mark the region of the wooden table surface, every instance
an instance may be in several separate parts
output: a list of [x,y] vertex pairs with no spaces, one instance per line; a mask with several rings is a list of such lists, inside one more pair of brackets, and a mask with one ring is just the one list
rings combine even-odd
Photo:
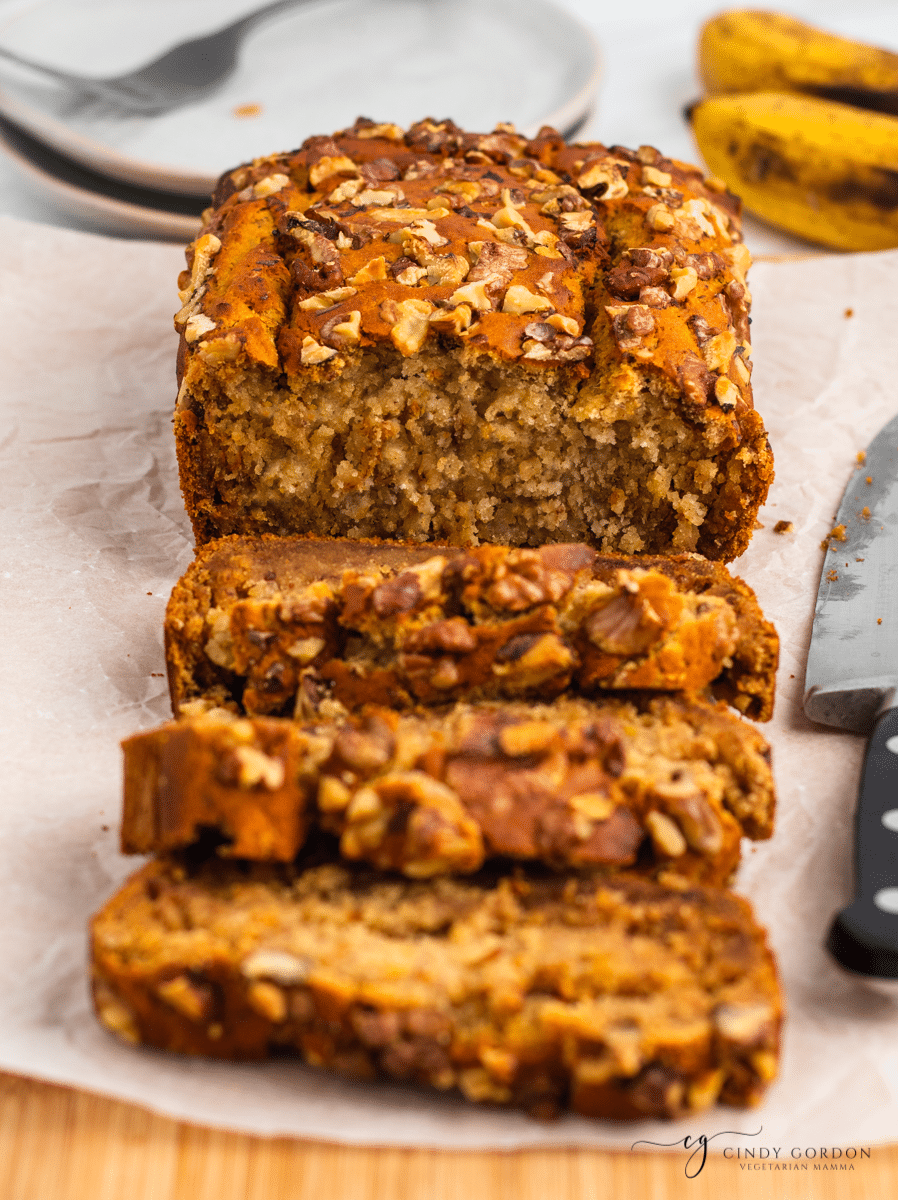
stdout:
[[603,1152],[582,1149],[508,1152],[462,1152],[357,1148],[291,1139],[265,1139],[197,1127],[152,1114],[136,1106],[0,1073],[0,1200],[506,1200],[668,1200],[685,1197],[696,1200],[758,1200],[762,1198],[857,1200],[893,1200],[898,1194],[898,1147],[872,1147],[870,1159],[855,1160],[853,1171],[795,1170],[744,1169],[735,1161],[712,1155],[696,1178],[685,1177],[686,1154]]

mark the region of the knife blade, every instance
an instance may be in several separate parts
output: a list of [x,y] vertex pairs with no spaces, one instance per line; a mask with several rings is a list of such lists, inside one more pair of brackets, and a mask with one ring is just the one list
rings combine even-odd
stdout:
[[836,519],[836,539],[844,526],[844,541],[830,539],[818,591],[805,682],[804,710],[810,720],[869,735],[855,815],[854,857],[856,892],[854,900],[834,917],[826,944],[842,967],[875,981],[898,981],[898,420],[895,416],[874,439],[844,493]]

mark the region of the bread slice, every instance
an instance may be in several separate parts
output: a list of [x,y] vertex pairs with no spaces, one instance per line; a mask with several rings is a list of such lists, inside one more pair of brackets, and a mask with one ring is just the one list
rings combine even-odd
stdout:
[[470,1100],[520,1107],[541,1118],[567,1108],[594,1118],[674,1117],[703,1110],[716,1101],[739,1106],[757,1104],[777,1069],[781,1001],[773,958],[745,900],[719,889],[666,887],[628,876],[547,879],[520,875],[413,882],[331,864],[304,868],[211,860],[196,867],[165,859],[144,866],[96,916],[91,924],[94,998],[101,1023],[122,1039],[172,1051],[225,1059],[259,1059],[274,1053],[295,1052],[310,1064],[366,1080],[385,1077],[461,1093]]
[[173,591],[165,621],[168,672],[175,714],[216,706],[255,715],[308,715],[307,696],[328,696],[331,715],[372,703],[396,708],[500,697],[548,700],[567,690],[589,695],[625,688],[698,691],[707,687],[746,715],[766,719],[771,715],[779,641],[749,588],[721,566],[694,555],[647,557],[601,556],[586,545],[548,545],[535,550],[488,546],[464,550],[333,539],[233,537],[205,546]]
[[633,866],[669,870],[698,881],[725,884],[738,863],[740,836],[767,837],[773,829],[774,791],[768,748],[758,732],[740,719],[699,701],[642,693],[601,703],[565,699],[550,705],[482,704],[413,715],[371,708],[361,717],[303,726],[281,718],[239,718],[221,708],[135,735],[124,742],[123,850],[134,853],[164,852],[189,845],[212,831],[221,842],[220,853],[257,860],[292,861],[315,826],[339,835],[341,855],[418,878],[477,870],[489,856],[536,860],[558,867]]
[[552,129],[529,141],[504,125],[488,135],[463,132],[450,122],[418,122],[407,131],[360,119],[352,128],[232,170],[221,179],[202,233],[189,249],[176,325],[182,335],[175,425],[183,493],[199,542],[230,533],[290,533],[521,545],[582,540],[609,552],[698,552],[727,562],[745,550],[773,474],[771,451],[752,399],[747,250],[741,239],[739,201],[699,170],[645,146],[636,151],[593,143],[569,145]]

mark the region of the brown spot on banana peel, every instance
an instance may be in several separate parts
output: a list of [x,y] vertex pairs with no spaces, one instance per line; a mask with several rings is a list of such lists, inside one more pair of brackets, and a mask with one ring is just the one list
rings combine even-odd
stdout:
[[865,202],[885,211],[898,210],[898,171],[886,169],[871,172],[867,180],[852,178],[834,181],[829,190],[829,196],[837,203],[846,203]]
[[807,93],[821,99],[850,106],[872,112],[894,116],[898,116],[898,91],[880,92],[859,87],[839,86],[823,87],[807,88]]

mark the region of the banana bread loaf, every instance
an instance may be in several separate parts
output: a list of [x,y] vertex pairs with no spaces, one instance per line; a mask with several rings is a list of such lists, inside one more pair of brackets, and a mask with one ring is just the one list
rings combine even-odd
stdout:
[[189,250],[176,326],[182,334],[175,425],[183,493],[199,542],[228,533],[291,532],[474,544],[482,541],[523,546],[574,540],[625,553],[694,551],[728,562],[745,549],[772,476],[772,455],[751,394],[747,270],[751,258],[741,239],[738,201],[717,181],[652,149],[567,143],[551,128],[530,141],[504,125],[487,135],[462,132],[450,121],[422,121],[407,130],[359,119],[352,128],[235,169],[221,179],[205,227]]
[[173,591],[166,618],[166,648],[174,712],[221,705],[253,715],[305,715],[308,694],[325,691],[331,702],[330,715],[371,703],[395,707],[501,697],[551,699],[567,688],[591,695],[608,689],[712,690],[747,715],[767,719],[771,714],[778,645],[774,628],[763,618],[752,591],[724,567],[694,555],[663,557],[606,557],[583,545],[547,545],[534,550],[483,546],[466,551],[312,538],[230,538],[205,546]]
[[768,837],[773,827],[774,791],[767,744],[756,730],[738,718],[698,701],[641,693],[601,704],[565,699],[550,705],[482,704],[412,715],[371,708],[363,716],[303,726],[281,718],[238,718],[222,708],[136,735],[124,741],[123,851],[137,853],[164,852],[189,845],[212,831],[222,842],[219,853],[256,860],[292,861],[314,825],[340,836],[340,854],[416,878],[478,870],[488,856],[534,859],[557,867],[632,866],[663,868],[700,882],[725,884],[738,863],[740,836]]
[[248,1060],[293,1050],[309,1063],[363,1079],[386,1077],[459,1092],[471,1100],[513,1105],[545,1118],[565,1107],[594,1118],[674,1117],[703,1110],[716,1101],[739,1106],[757,1104],[777,1068],[781,1002],[773,959],[747,902],[720,889],[664,887],[623,873],[606,879],[511,876],[407,881],[332,864],[306,868],[212,860],[195,867],[163,858],[141,869],[92,921],[94,999],[101,1022],[120,1038],[181,1053]]

